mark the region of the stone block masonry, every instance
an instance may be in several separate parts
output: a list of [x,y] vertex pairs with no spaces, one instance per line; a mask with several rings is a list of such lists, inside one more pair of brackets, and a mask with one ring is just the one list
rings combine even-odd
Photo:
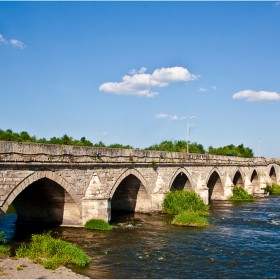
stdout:
[[7,210],[9,205],[13,204],[17,210],[19,223],[26,224],[39,222],[67,226],[82,226],[88,219],[95,218],[110,220],[112,211],[148,212],[161,210],[164,196],[172,188],[194,190],[207,204],[213,200],[221,200],[228,199],[232,194],[233,185],[241,186],[251,194],[262,194],[266,184],[276,183],[280,184],[280,160],[273,158],[269,159],[261,158],[240,158],[228,156],[222,156],[165,152],[141,150],[101,148],[12,142],[0,141],[0,216],[2,217]]

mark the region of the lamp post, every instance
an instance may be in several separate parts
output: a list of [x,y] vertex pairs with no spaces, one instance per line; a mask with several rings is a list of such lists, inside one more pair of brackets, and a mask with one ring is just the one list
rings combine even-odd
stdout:
[[260,137],[259,140],[259,157],[261,157],[261,139],[264,139],[264,137]]
[[189,151],[188,148],[188,140],[190,132],[194,127],[194,125],[189,125],[189,121],[191,118],[195,118],[196,116],[197,115],[194,114],[190,115],[187,119],[187,155]]

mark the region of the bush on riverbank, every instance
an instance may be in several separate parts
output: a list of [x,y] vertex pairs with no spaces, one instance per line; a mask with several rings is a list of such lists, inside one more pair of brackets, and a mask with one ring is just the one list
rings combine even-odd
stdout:
[[169,214],[175,214],[175,215],[171,223],[175,225],[184,226],[191,226],[202,227],[210,224],[205,217],[200,217],[209,215],[208,207],[202,200],[194,191],[180,190],[173,190],[167,194],[164,200],[163,206],[163,210]]
[[233,196],[228,199],[231,201],[254,201],[254,199],[252,195],[248,194],[248,192],[241,187],[234,186],[233,191]]
[[6,242],[6,236],[4,232],[5,231],[0,231],[0,259],[3,259],[9,257],[10,253],[10,249],[9,247],[4,245]]
[[274,184],[270,185],[267,185],[265,189],[264,190],[271,195],[280,195],[280,185]]
[[209,215],[208,208],[209,210],[209,206],[206,205],[202,200],[194,191],[180,190],[173,190],[167,194],[164,200],[163,207],[164,211],[168,213],[169,214],[177,214],[181,212],[182,211],[195,212],[202,216],[203,215]]
[[113,228],[109,223],[102,219],[90,219],[92,220],[88,220],[84,226],[84,227],[88,229],[103,230],[112,230]]
[[204,217],[199,216],[198,214],[185,211],[183,211],[176,215],[175,215],[171,223],[175,225],[182,226],[205,227],[204,226],[210,225],[209,224],[208,220]]
[[65,241],[51,237],[51,232],[49,232],[41,235],[37,234],[33,234],[30,244],[22,243],[21,245],[16,251],[16,257],[23,258],[29,258],[34,261],[41,264],[48,269],[55,269],[62,265],[73,264],[80,266],[84,266],[90,262],[90,257],[86,254],[80,249],[73,245],[72,245]]

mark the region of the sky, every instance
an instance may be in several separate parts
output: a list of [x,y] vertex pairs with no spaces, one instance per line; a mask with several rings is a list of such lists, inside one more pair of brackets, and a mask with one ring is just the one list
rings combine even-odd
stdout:
[[[0,129],[11,129],[15,132],[27,131],[38,138],[60,137],[65,133],[77,140],[84,136],[94,143],[101,141],[107,145],[117,143],[138,148],[144,148],[165,140],[187,140],[203,144],[205,148],[242,144],[253,149],[255,156],[280,157],[280,109],[280,2],[0,2]],[[192,127],[188,136],[188,124]],[[197,116],[188,120],[193,113]]]

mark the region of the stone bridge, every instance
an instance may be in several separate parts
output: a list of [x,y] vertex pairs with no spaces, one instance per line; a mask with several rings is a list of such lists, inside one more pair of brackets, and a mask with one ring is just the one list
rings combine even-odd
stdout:
[[250,158],[240,158],[228,156],[218,156],[203,154],[194,154],[163,152],[142,150],[116,149],[25,143],[0,141],[0,219],[12,203],[18,213],[18,223],[22,224],[35,223],[43,223],[55,225],[76,226],[82,226],[89,218],[99,218],[109,220],[113,211],[148,212],[161,210],[163,200],[165,195],[172,188],[194,190],[207,204],[213,200],[227,200],[232,194],[233,185],[241,186],[251,194],[262,194],[266,184],[276,183],[280,184],[280,159]]

